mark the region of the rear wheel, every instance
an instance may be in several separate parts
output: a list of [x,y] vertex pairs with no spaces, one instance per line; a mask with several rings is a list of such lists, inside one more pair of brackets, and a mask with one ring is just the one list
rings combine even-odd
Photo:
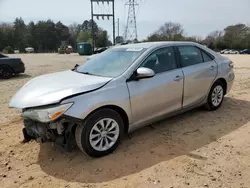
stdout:
[[213,85],[210,91],[207,101],[206,105],[205,105],[208,110],[214,110],[218,109],[221,105],[223,101],[224,97],[226,90],[225,92],[225,87],[223,83],[224,82],[218,81],[216,81]]
[[5,79],[7,79],[13,76],[14,72],[12,68],[8,66],[0,66],[0,78]]
[[120,115],[115,111],[111,109],[102,109],[95,112],[86,119],[84,125],[78,125],[76,129],[75,136],[76,142],[81,151],[85,152],[89,155],[93,157],[101,157],[109,154],[113,152],[118,146],[121,140],[124,130],[124,124],[122,119]]

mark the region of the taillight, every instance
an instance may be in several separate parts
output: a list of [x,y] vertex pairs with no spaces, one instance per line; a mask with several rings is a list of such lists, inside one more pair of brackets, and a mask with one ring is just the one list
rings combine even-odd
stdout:
[[229,67],[234,68],[234,64],[231,60],[231,62],[229,62]]

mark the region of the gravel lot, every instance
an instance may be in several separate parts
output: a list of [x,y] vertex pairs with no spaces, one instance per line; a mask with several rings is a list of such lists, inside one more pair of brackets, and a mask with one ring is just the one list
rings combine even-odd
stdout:
[[245,188],[250,187],[250,92],[250,56],[244,55],[230,55],[229,58],[235,62],[236,79],[232,90],[226,97],[223,105],[218,111],[212,112],[201,110],[195,110],[164,121],[149,127],[143,128],[131,134],[131,138],[126,138],[115,153],[99,159],[93,159],[80,152],[64,153],[48,143],[40,145],[34,141],[25,144],[21,143],[22,137],[21,130],[23,125],[18,110],[8,108],[8,103],[12,95],[30,79],[39,75],[69,69],[73,67],[76,63],[80,64],[84,62],[84,58],[75,54],[68,55],[46,54],[28,54],[26,55],[19,55],[25,63],[27,70],[25,75],[17,76],[9,80],[0,80],[0,183],[2,188],[9,187],[84,187],[89,188],[104,187],[108,188],[115,187],[127,187],[146,188],[156,187],[160,188],[206,187]]

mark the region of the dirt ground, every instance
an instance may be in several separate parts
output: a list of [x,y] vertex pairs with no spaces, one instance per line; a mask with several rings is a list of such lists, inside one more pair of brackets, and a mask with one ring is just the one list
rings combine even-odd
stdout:
[[8,103],[12,95],[30,79],[39,75],[72,68],[76,63],[80,64],[84,62],[84,58],[74,54],[68,55],[46,54],[35,55],[30,53],[29,55],[20,55],[26,64],[27,71],[25,75],[17,76],[9,80],[0,80],[0,183],[2,188],[11,187],[62,187],[67,188],[71,187],[102,188],[124,187],[149,188],[153,187],[162,188],[181,188],[186,187],[197,188],[202,187],[245,188],[250,187],[250,82],[250,56],[244,55],[232,55],[228,57],[235,62],[236,79],[233,88],[226,98],[223,105],[218,111],[210,112],[198,109],[175,117],[149,127],[142,128],[131,134],[131,138],[126,138],[114,154],[98,159],[94,159],[78,151],[67,153],[59,150],[48,143],[42,145],[34,141],[25,144],[21,143],[22,137],[21,130],[23,126],[18,110],[8,108]]

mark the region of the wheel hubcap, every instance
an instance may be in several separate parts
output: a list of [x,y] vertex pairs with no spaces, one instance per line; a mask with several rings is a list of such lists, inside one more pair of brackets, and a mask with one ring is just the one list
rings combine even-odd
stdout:
[[117,122],[113,119],[109,118],[104,118],[106,119],[102,119],[95,124],[91,130],[89,138],[90,144],[95,150],[100,151],[105,151],[111,148],[116,142],[119,136],[119,126]]
[[219,106],[223,99],[223,95],[224,95],[222,86],[219,85],[215,87],[212,93],[212,103],[215,107]]

